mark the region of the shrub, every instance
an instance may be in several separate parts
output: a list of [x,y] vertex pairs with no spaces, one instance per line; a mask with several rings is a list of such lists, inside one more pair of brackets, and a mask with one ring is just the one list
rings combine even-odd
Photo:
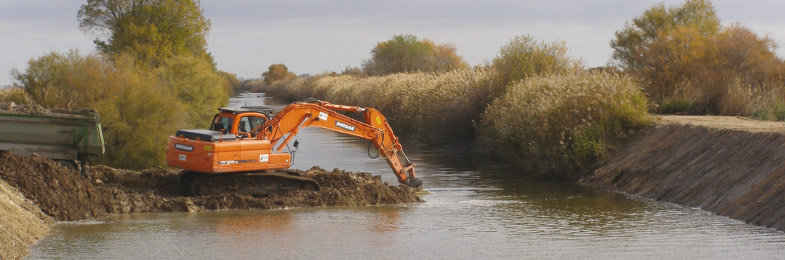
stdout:
[[[567,48],[565,42],[556,42],[550,43],[538,42],[530,36],[518,36],[501,48],[499,54],[493,61],[492,66],[496,71],[498,79],[495,84],[498,89],[518,82],[532,76],[572,71],[583,66],[580,62],[567,56]],[[499,89],[497,94],[502,94],[504,89]]]
[[693,105],[693,102],[686,98],[676,97],[672,97],[670,98],[665,98],[659,108],[659,112],[666,114],[685,114],[689,113]]
[[28,104],[32,103],[32,100],[26,92],[22,88],[16,87],[12,87],[10,88],[0,89],[0,103],[13,102],[17,104]]
[[647,100],[634,80],[626,76],[601,72],[578,72],[536,76],[515,85],[503,96],[493,101],[484,114],[478,127],[480,145],[490,150],[495,155],[520,167],[542,173],[572,178],[576,177],[579,172],[591,169],[594,163],[620,138],[625,136],[628,130],[638,128],[650,122],[647,113]]

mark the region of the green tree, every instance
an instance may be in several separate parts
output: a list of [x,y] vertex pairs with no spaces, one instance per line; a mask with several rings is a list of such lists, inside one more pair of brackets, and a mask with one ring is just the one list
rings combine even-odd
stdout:
[[211,65],[204,60],[191,56],[177,56],[166,60],[154,71],[160,88],[165,89],[189,108],[185,110],[187,112],[189,125],[201,128],[207,128],[217,108],[228,102],[228,95],[223,87],[226,81],[222,76],[212,71]]
[[234,95],[234,93],[237,93],[242,92],[241,86],[242,84],[238,79],[236,75],[236,74],[231,73],[219,70],[217,73],[222,76],[225,80],[224,87],[225,91],[230,95]]
[[366,75],[384,75],[398,73],[423,71],[421,72],[445,72],[457,69],[466,69],[469,67],[462,57],[456,54],[456,50],[454,46],[450,44],[436,44],[427,39],[422,40],[418,40],[416,36],[410,35],[396,35],[391,39],[387,41],[378,43],[371,51],[371,58],[363,62],[362,66]]
[[82,5],[78,12],[79,27],[86,32],[96,32],[101,36],[94,41],[99,51],[105,54],[115,55],[124,52],[132,53],[139,59],[156,66],[164,59],[176,55],[190,55],[208,59],[212,64],[212,59],[206,50],[206,42],[205,37],[209,30],[210,21],[203,16],[197,0],[87,0],[87,3]]
[[289,71],[286,65],[282,64],[273,64],[268,67],[268,71],[264,72],[262,75],[264,83],[269,85],[276,81],[284,79],[296,77],[296,74]]

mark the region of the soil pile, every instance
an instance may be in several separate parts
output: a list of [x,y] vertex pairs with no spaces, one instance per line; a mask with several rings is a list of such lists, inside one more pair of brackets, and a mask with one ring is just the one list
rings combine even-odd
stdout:
[[11,185],[18,188],[21,193],[40,207],[42,211],[58,220],[79,220],[102,217],[115,214],[146,212],[195,211],[225,209],[262,209],[296,207],[377,205],[421,202],[416,190],[405,186],[392,186],[367,173],[353,173],[336,170],[329,172],[316,167],[299,174],[315,179],[321,187],[318,191],[297,191],[282,195],[272,195],[260,198],[246,195],[229,194],[189,197],[179,196],[176,189],[177,171],[160,168],[154,168],[142,171],[121,170],[103,166],[91,167],[90,176],[84,176],[78,172],[69,170],[48,159],[20,156],[3,152],[0,156],[0,177]]
[[32,202],[28,200],[16,189],[0,179],[0,231],[0,258],[5,259],[19,259],[28,254],[29,245],[39,240],[45,236],[49,228],[54,222],[52,218],[46,215]]
[[0,103],[0,111],[12,112],[24,114],[49,115],[68,116],[68,115],[77,116],[82,116],[86,115],[90,113],[97,113],[94,109],[71,110],[52,108],[52,109],[36,104],[31,104],[27,105],[23,104],[17,104],[14,102],[7,102],[5,103]]
[[785,153],[785,124],[781,123],[753,121],[730,117],[687,117],[669,116],[663,118],[657,125],[646,130],[642,136],[610,158],[608,163],[580,182],[593,186],[704,209],[722,215],[760,225],[785,231]]

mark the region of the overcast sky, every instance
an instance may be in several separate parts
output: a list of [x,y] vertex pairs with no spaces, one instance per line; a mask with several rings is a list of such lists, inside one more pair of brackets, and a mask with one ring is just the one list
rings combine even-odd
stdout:
[[[213,23],[208,38],[208,47],[220,69],[245,78],[257,78],[271,64],[284,62],[296,74],[315,74],[327,71],[340,71],[347,66],[360,66],[377,42],[385,41],[397,34],[411,34],[440,43],[453,43],[459,52],[472,66],[494,59],[500,47],[514,37],[527,34],[544,41],[565,41],[573,57],[582,58],[589,67],[605,65],[609,61],[611,52],[609,45],[615,31],[649,7],[659,2],[655,0],[561,0],[513,1],[491,0],[477,1],[455,0],[420,0],[412,1],[342,0],[320,1],[307,0],[271,1],[247,0],[202,0],[203,13]],[[77,49],[84,53],[93,52],[95,48],[92,42],[96,36],[79,31],[76,14],[83,1],[73,0],[0,0],[0,86],[11,84],[10,70],[14,68],[24,70],[29,59],[54,51]],[[714,5],[723,24],[739,22],[761,35],[768,35],[780,46],[785,46],[785,1],[765,0],[715,0]],[[680,4],[684,1],[666,0],[666,5]],[[777,51],[782,58],[782,48]]]

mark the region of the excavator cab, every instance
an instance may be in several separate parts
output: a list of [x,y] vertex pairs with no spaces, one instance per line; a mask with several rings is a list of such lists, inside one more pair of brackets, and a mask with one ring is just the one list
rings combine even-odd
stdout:
[[219,108],[219,113],[215,115],[210,130],[225,133],[229,133],[237,135],[241,137],[255,137],[250,134],[252,130],[264,124],[272,115],[272,108],[260,106],[245,106],[247,107],[235,108]]

